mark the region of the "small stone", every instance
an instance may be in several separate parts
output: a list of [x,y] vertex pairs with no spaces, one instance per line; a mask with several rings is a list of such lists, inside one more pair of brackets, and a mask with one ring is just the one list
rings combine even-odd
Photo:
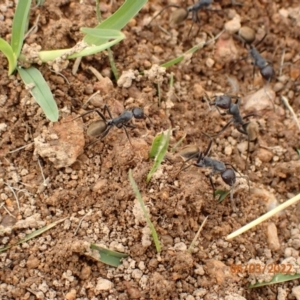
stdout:
[[201,84],[197,83],[195,84],[194,85],[193,89],[195,97],[195,98],[199,98],[198,99],[203,97],[205,94],[205,90]]
[[136,279],[140,279],[142,277],[143,273],[142,271],[138,269],[135,269],[133,270],[131,276],[132,274],[132,278]]
[[241,28],[240,17],[241,16],[237,15],[231,20],[226,22],[224,27],[227,32],[231,34],[237,33],[240,29]]
[[215,54],[214,56],[215,60],[223,64],[227,62],[236,61],[239,57],[238,49],[237,49],[233,39],[228,33],[223,33],[217,41],[215,47]]
[[113,89],[113,84],[109,77],[104,77],[102,78],[96,82],[95,82],[94,86],[94,90],[98,91],[99,90],[102,94],[106,95],[110,93]]
[[275,92],[270,88],[272,87],[264,87],[252,94],[245,97],[245,102],[244,109],[247,111],[258,111],[269,110],[273,110],[273,104],[275,101],[275,96],[276,98]]
[[215,62],[214,61],[212,58],[207,58],[206,61],[206,65],[208,68],[212,68]]
[[128,88],[132,85],[132,81],[137,78],[136,77],[133,70],[126,70],[128,71],[123,71],[123,72],[119,78],[117,82],[117,85],[120,87]]
[[230,156],[232,153],[232,147],[229,145],[225,147],[224,152],[226,155]]
[[272,160],[273,156],[274,156],[272,152],[268,150],[263,148],[259,148],[256,154],[257,157],[263,162],[270,162]]
[[280,8],[282,9],[278,9],[280,10],[278,11],[281,16],[285,18],[288,18],[289,14],[288,10],[284,9],[285,8]]
[[176,243],[174,246],[174,250],[179,251],[185,251],[187,250],[187,246],[182,242],[178,242],[180,243]]
[[101,179],[97,181],[94,185],[92,189],[93,191],[101,194],[103,191],[104,189],[105,191],[108,185],[107,179]]
[[102,278],[98,278],[97,284],[95,288],[95,293],[96,291],[98,295],[101,291],[107,291],[113,288],[113,283],[110,281],[106,279]]
[[65,300],[75,300],[76,298],[76,291],[77,290],[73,289],[65,295]]
[[295,299],[300,300],[300,286],[297,286],[292,289],[292,294],[297,298]]
[[280,287],[278,287],[278,289],[277,300],[286,300],[287,298],[287,291],[284,289]]
[[293,239],[292,242],[292,247],[297,250],[299,250],[300,248],[300,239]]
[[270,248],[270,249],[275,251],[280,249],[280,244],[277,232],[277,228],[275,224],[272,222],[271,221],[268,225],[267,230],[267,234],[268,244]]
[[37,257],[31,256],[30,256],[27,261],[26,265],[28,269],[34,269],[38,267],[40,263],[40,261]]

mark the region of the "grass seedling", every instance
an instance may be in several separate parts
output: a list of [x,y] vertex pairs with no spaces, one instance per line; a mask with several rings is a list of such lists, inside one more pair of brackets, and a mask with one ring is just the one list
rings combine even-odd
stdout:
[[1,253],[13,247],[14,246],[21,244],[38,236],[49,230],[54,227],[58,224],[62,222],[68,218],[64,218],[50,224],[43,227],[27,235],[26,236],[24,239],[22,239],[16,243],[12,245],[7,246],[2,248],[0,248],[0,253]]
[[273,284],[281,283],[284,282],[293,280],[298,279],[300,278],[300,274],[293,274],[295,275],[289,274],[285,274],[277,273],[279,274],[275,274],[271,281],[267,282],[263,282],[259,283],[259,282],[255,284],[249,285],[249,288],[256,288],[266,286]]
[[150,229],[155,246],[158,253],[161,251],[161,247],[160,242],[158,238],[158,236],[154,226],[151,221],[150,218],[149,214],[147,210],[144,202],[140,193],[137,185],[132,175],[132,171],[130,168],[129,173],[129,180],[137,199],[142,209],[147,223]]
[[150,158],[154,158],[154,163],[150,171],[147,176],[146,182],[148,183],[151,179],[152,176],[156,171],[159,167],[167,151],[169,143],[171,133],[172,129],[168,129],[167,131],[160,133],[154,138],[149,155]]
[[[90,248],[93,252],[92,255],[95,258],[103,263],[114,267],[119,267],[117,266],[121,265],[121,259],[128,257],[128,255],[124,253],[117,252],[109,249],[107,249],[96,244],[92,244],[91,243]],[[95,253],[96,251],[96,255],[94,255],[93,253]]]
[[167,68],[175,65],[189,58],[197,51],[201,49],[218,39],[224,31],[223,29],[218,35],[211,39],[206,42],[203,40],[197,45],[194,46],[181,55],[161,65],[161,67],[163,67]]
[[[31,66],[29,69],[24,69],[18,66],[18,60],[27,63],[32,63],[28,58],[21,53],[28,24],[30,8],[32,0],[22,0],[17,3],[16,9],[12,26],[12,32],[11,45],[0,37],[0,50],[6,56],[9,65],[8,70],[9,76],[16,70],[19,72],[22,79],[42,109],[48,119],[53,122],[58,121],[58,110],[57,105],[49,88],[41,73],[35,68]],[[125,35],[120,31],[139,11],[148,0],[126,0],[124,4],[112,15],[94,28],[80,28],[85,35],[84,39],[71,49],[65,49],[46,51],[39,51],[38,58],[40,62],[48,62],[59,58],[70,59],[91,55],[110,48],[124,39]]]

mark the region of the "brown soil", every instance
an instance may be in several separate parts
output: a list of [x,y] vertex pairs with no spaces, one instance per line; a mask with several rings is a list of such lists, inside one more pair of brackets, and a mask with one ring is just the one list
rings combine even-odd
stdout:
[[[160,299],[296,299],[291,289],[300,284],[297,280],[255,289],[246,288],[255,276],[246,271],[236,274],[232,268],[235,264],[249,265],[252,259],[257,263],[284,264],[283,259],[298,259],[300,245],[299,208],[294,206],[281,214],[228,242],[225,238],[230,233],[263,214],[275,205],[297,194],[300,188],[299,174],[300,168],[299,158],[295,150],[299,145],[299,131],[290,113],[281,101],[281,95],[286,96],[297,115],[300,105],[299,65],[300,30],[298,1],[239,0],[244,6],[231,6],[230,1],[224,0],[214,4],[215,9],[222,7],[222,12],[200,12],[201,28],[196,23],[189,34],[191,19],[171,28],[168,19],[173,9],[166,11],[150,25],[146,26],[154,15],[168,3],[162,0],[149,2],[124,30],[127,38],[112,49],[119,74],[133,70],[136,78],[127,87],[118,85],[113,78],[106,52],[83,59],[76,74],[72,75],[73,61],[57,75],[45,64],[38,67],[50,86],[60,110],[60,122],[52,124],[48,121],[17,75],[7,77],[7,60],[0,53],[0,147],[1,247],[13,244],[35,230],[63,218],[67,219],[42,235],[6,251],[0,254],[0,299]],[[241,115],[254,111],[244,109],[246,96],[263,88],[265,84],[257,69],[254,81],[251,60],[241,42],[234,39],[231,53],[222,60],[219,55],[222,44],[214,43],[198,51],[182,63],[154,76],[143,71],[176,57],[201,41],[203,34],[216,36],[233,14],[233,9],[241,16],[242,24],[256,29],[258,41],[267,31],[269,36],[257,47],[274,66],[276,77],[269,85],[276,93],[275,108],[269,104],[250,119],[258,124],[259,132],[258,141],[251,144],[248,166],[244,171],[247,139],[232,126],[215,140],[210,156],[233,165],[241,174],[249,176],[251,192],[241,177],[234,196],[239,211],[233,212],[229,198],[220,204],[213,198],[208,176],[210,170],[192,167],[176,175],[183,162],[178,154],[169,153],[150,183],[146,184],[145,178],[153,163],[147,156],[154,136],[163,130],[173,128],[170,149],[186,134],[180,149],[187,145],[197,145],[203,152],[210,141],[202,132],[210,133],[219,132],[230,118],[208,108],[203,94],[229,93],[242,96]],[[94,0],[70,1],[55,0],[31,11],[30,24],[33,25],[39,16],[38,29],[27,38],[27,45],[38,44],[45,50],[73,47],[82,37],[79,27],[92,27],[97,25]],[[106,103],[116,117],[125,108],[142,107],[152,120],[132,120],[137,129],[129,130],[131,146],[123,130],[114,128],[102,141],[88,147],[94,139],[86,135],[87,125],[100,117],[95,114],[70,122],[75,116],[94,108],[102,108]],[[146,228],[146,221],[140,219],[135,197],[128,178],[128,170],[133,169],[133,175],[138,185],[162,244],[162,251],[158,254]],[[85,254],[90,243],[99,244],[130,255],[118,268],[109,267]],[[2,38],[9,40],[14,9],[11,0],[0,5],[0,32]],[[106,1],[101,5],[102,17],[106,18],[119,7],[122,1]],[[187,251],[205,217],[209,218],[191,252]],[[228,189],[218,173],[212,177],[217,188]],[[89,69],[91,65],[97,70],[106,78],[98,80]],[[169,93],[170,74],[174,74],[174,94]],[[180,5],[191,5],[192,1],[173,0]],[[87,100],[95,91],[101,91],[86,105]],[[285,50],[284,63],[280,69],[283,51]],[[159,100],[157,85],[159,81],[161,93]],[[18,199],[18,206],[12,188]]]

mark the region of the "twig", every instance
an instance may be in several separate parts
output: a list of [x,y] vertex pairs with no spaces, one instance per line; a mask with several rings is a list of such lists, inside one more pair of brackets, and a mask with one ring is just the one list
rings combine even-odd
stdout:
[[95,76],[98,80],[104,79],[103,78],[103,77],[100,72],[97,71],[94,67],[90,66],[88,68]]
[[285,49],[284,47],[283,51],[280,64],[279,72],[279,76],[283,75],[282,74],[282,70],[284,63],[285,53]]
[[75,60],[74,64],[72,68],[72,75],[75,75],[77,72],[82,59],[82,57],[77,57]]
[[46,188],[47,184],[47,181],[44,175],[43,171],[39,158],[38,159],[38,164],[40,168],[42,177],[43,179],[43,184]]
[[300,200],[300,194],[299,194],[294,197],[283,203],[272,210],[253,221],[239,229],[230,234],[225,238],[228,240],[229,240],[245,232],[259,224],[266,220],[270,218],[279,212],[290,206],[294,204]]
[[34,144],[34,142],[32,142],[30,143],[25,145],[13,150],[8,152],[9,153],[13,153],[18,151],[32,144]]
[[188,247],[188,252],[191,252],[194,246],[194,245],[200,234],[200,233],[202,230],[208,218],[208,216],[207,216],[202,223],[199,229],[192,242],[189,248]]
[[91,99],[96,96],[96,95],[100,93],[99,89],[98,91],[91,95],[86,102],[86,103],[83,104],[82,108],[85,108]]
[[79,222],[79,223],[74,233],[74,237],[76,235],[82,223],[82,222],[84,219],[85,218],[89,215],[90,215],[92,211],[91,209],[88,213],[83,216]]
[[300,132],[300,125],[297,117],[293,109],[289,104],[288,99],[284,96],[281,95],[281,98],[283,102],[288,109],[291,113],[294,120]]
[[4,182],[5,185],[9,187],[13,194],[16,200],[19,213],[20,213],[20,209],[19,200],[17,196],[17,195],[14,190],[8,183]]

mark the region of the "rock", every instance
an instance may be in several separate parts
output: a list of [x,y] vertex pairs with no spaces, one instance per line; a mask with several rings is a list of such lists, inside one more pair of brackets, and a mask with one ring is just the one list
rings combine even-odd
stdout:
[[227,33],[223,33],[220,37],[216,43],[215,57],[214,55],[215,60],[223,64],[227,62],[230,62],[238,59],[239,55],[238,51],[235,45],[233,38]]
[[120,87],[128,88],[132,85],[132,81],[137,78],[136,77],[135,74],[133,70],[129,70],[127,71],[123,71],[122,75],[119,78],[117,82],[117,85]]
[[271,88],[270,86],[266,87],[266,86],[256,92],[252,94],[245,97],[244,102],[244,110],[247,111],[255,111],[272,110],[274,106],[275,97],[276,97],[275,93]]
[[94,86],[94,90],[99,91],[103,94],[107,95],[108,94],[114,89],[113,84],[109,77],[104,77],[102,78],[96,82],[95,82]]
[[297,286],[292,289],[292,294],[297,298],[295,299],[300,300],[300,286]]
[[101,278],[98,278],[96,287],[95,288],[96,295],[97,295],[102,291],[107,291],[113,288],[113,283],[110,281],[106,279],[99,277]]
[[178,242],[180,243],[176,243],[174,246],[174,250],[179,251],[185,251],[187,250],[187,246],[182,242]]
[[263,148],[259,148],[256,154],[257,157],[263,162],[270,162],[272,160],[273,156],[274,156],[272,152],[268,150]]
[[276,225],[272,222],[271,221],[268,225],[267,230],[267,236],[268,244],[270,248],[270,249],[275,251],[280,249],[280,243],[278,238],[277,229]]
[[76,291],[77,290],[73,289],[65,295],[65,300],[75,300],[76,298]]
[[67,167],[73,164],[76,160],[79,155],[83,153],[84,146],[85,142],[84,138],[83,129],[78,122],[73,122],[71,116],[62,121],[54,123],[52,127],[46,128],[39,136],[34,139],[34,145],[35,147],[34,154],[42,157],[52,162],[54,167],[58,169],[63,167]]
[[227,32],[231,34],[237,33],[239,31],[241,27],[241,22],[240,24],[241,19],[239,15],[237,15],[231,20],[226,22],[224,27]]
[[231,274],[228,270],[228,267],[222,262],[217,260],[211,259],[206,262],[206,271],[210,278],[215,279],[218,285],[220,285],[224,283],[226,278],[233,277],[232,272]]
[[227,295],[225,298],[225,300],[245,300],[247,299],[242,296],[238,294],[230,294],[232,295]]
[[284,289],[280,287],[278,287],[278,289],[277,300],[286,300],[287,298],[287,291]]

